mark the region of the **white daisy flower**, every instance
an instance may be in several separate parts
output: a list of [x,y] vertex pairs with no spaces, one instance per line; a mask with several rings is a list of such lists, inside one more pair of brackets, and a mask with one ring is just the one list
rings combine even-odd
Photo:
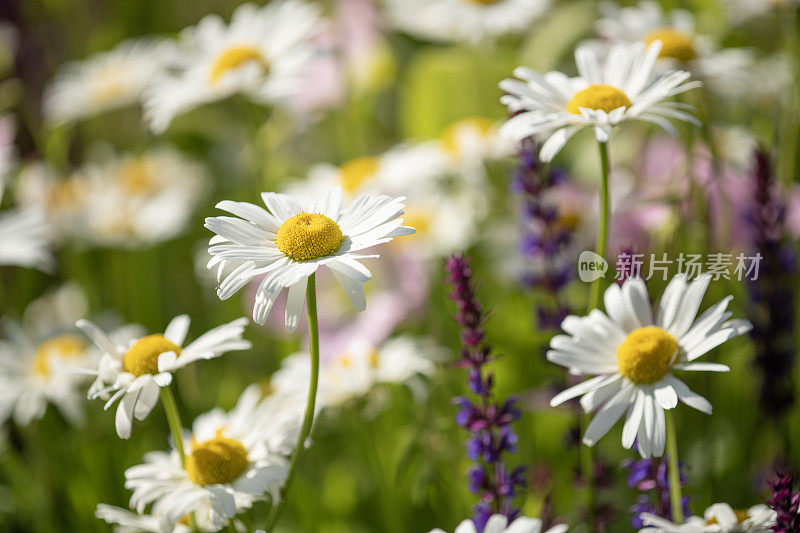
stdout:
[[506,93],[501,100],[515,116],[502,125],[501,132],[517,141],[533,136],[545,137],[540,154],[542,161],[549,162],[572,136],[582,128],[594,128],[597,141],[604,142],[608,140],[612,127],[631,120],[640,120],[653,123],[674,134],[674,128],[667,119],[671,118],[698,123],[687,111],[690,107],[680,103],[664,101],[668,98],[700,86],[700,82],[689,82],[690,73],[683,71],[655,73],[654,66],[661,49],[661,41],[655,41],[646,47],[643,43],[612,46],[603,62],[591,46],[582,46],[577,49],[575,57],[579,75],[571,78],[557,71],[541,75],[525,67],[516,68],[513,74],[522,80],[506,79],[499,84]]
[[282,104],[299,91],[307,74],[316,50],[313,40],[321,28],[319,8],[314,4],[300,0],[277,0],[263,7],[247,4],[237,7],[228,26],[216,15],[206,16],[195,26],[183,30],[171,56],[169,66],[145,93],[145,118],[155,132],[164,132],[175,117],[201,105],[222,100],[235,94],[242,94],[258,103],[268,105]]
[[56,76],[45,90],[44,101],[44,112],[48,121],[57,124],[79,120],[111,110],[133,105],[139,102],[144,90],[152,81],[157,72],[162,68],[166,51],[162,43],[152,39],[136,39],[123,42],[110,51],[97,54],[85,60],[68,63],[61,67]]
[[217,267],[219,283],[217,294],[223,300],[230,297],[256,277],[263,276],[256,293],[253,314],[254,321],[260,325],[264,323],[278,295],[284,288],[288,288],[285,322],[287,331],[295,331],[303,310],[308,278],[323,266],[328,267],[341,284],[356,311],[363,311],[366,307],[364,284],[371,279],[371,272],[358,261],[376,256],[359,253],[366,249],[390,241],[396,237],[413,234],[415,229],[401,225],[405,198],[366,194],[358,197],[347,208],[342,208],[342,189],[337,187],[330,189],[315,202],[302,203],[289,196],[275,193],[263,193],[262,198],[268,210],[249,203],[224,201],[216,206],[238,217],[207,217],[205,227],[217,234],[210,240],[209,253],[213,256],[207,267]]
[[[320,373],[317,400],[317,408],[338,406],[365,395],[379,383],[404,383],[419,375],[431,375],[435,369],[434,362],[442,351],[428,341],[404,337],[393,338],[379,347],[363,339],[354,339],[343,349],[320,361]],[[310,368],[310,359],[307,352],[299,352],[286,358],[270,380],[270,384],[277,395],[292,395],[300,397],[307,391]]]
[[385,0],[389,22],[398,29],[421,38],[436,41],[461,42],[472,44],[478,44],[483,41],[530,30],[532,23],[544,13],[550,4],[550,0]]
[[10,265],[35,268],[47,272],[52,271],[54,260],[51,249],[55,236],[55,229],[46,219],[43,213],[37,209],[13,209],[0,212],[0,265]]
[[125,346],[115,343],[97,326],[86,320],[79,320],[76,325],[93,341],[103,354],[95,370],[88,370],[84,372],[97,377],[89,390],[89,399],[101,398],[106,401],[104,409],[108,409],[119,399],[115,421],[118,437],[125,439],[130,438],[134,417],[140,421],[146,418],[157,403],[161,387],[169,386],[172,380],[172,373],[189,364],[202,359],[212,359],[231,351],[244,350],[251,348],[251,343],[241,337],[247,321],[244,317],[208,331],[187,345],[183,346],[189,329],[190,319],[187,315],[180,315],[171,321],[163,334],[152,334],[135,339]]
[[555,406],[581,395],[581,405],[588,412],[598,411],[584,433],[583,443],[591,447],[625,414],[622,443],[625,448],[631,448],[635,440],[642,457],[662,456],[665,443],[665,409],[674,409],[680,401],[707,414],[711,413],[712,407],[708,400],[690,390],[686,384],[673,375],[673,370],[700,371],[729,371],[727,366],[715,363],[700,363],[697,359],[717,346],[750,330],[752,325],[746,320],[729,320],[732,313],[726,309],[732,297],[727,297],[697,317],[697,313],[711,277],[706,274],[690,282],[685,275],[677,275],[667,286],[655,314],[651,310],[647,289],[641,278],[631,278],[621,287],[613,283],[606,291],[604,300],[607,314],[597,309],[584,317],[568,316],[561,325],[567,335],[554,336],[547,354],[547,360],[566,367],[575,375],[597,374],[598,375],[564,391],[550,401]]
[[85,377],[72,373],[76,369],[91,364],[96,358],[94,353],[74,328],[75,320],[83,316],[87,308],[85,295],[76,285],[66,285],[31,303],[26,310],[24,320],[20,322],[5,319],[2,324],[6,339],[0,339],[0,422],[12,417],[16,423],[23,426],[43,417],[49,404],[53,404],[72,423],[79,422],[82,418],[80,386],[85,382]]
[[719,49],[708,36],[700,35],[696,32],[694,17],[689,11],[678,9],[665,13],[659,4],[652,1],[644,0],[634,6],[621,8],[613,2],[601,3],[601,11],[605,16],[595,24],[601,37],[615,43],[643,42],[649,44],[659,40],[662,44],[658,63],[664,68],[685,68],[714,87],[724,91],[727,87],[746,82],[749,77],[753,59],[751,51],[740,48]]
[[72,180],[60,181],[80,197],[79,217],[73,219],[77,238],[99,246],[122,247],[146,246],[173,238],[183,230],[197,205],[204,195],[208,181],[203,166],[173,149],[161,146],[137,155],[109,155],[84,166]]
[[[519,517],[509,524],[507,517],[497,514],[490,517],[482,533],[542,533],[542,524],[540,519],[536,518]],[[454,533],[477,533],[478,531],[474,523],[470,518],[461,522],[456,528]],[[548,529],[543,533],[563,533],[567,531],[568,526],[564,524],[559,524]],[[446,533],[441,529],[436,528],[428,533]]]
[[726,503],[717,503],[706,509],[703,518],[697,517],[689,517],[685,523],[679,525],[660,517],[645,512],[640,516],[645,526],[640,532],[659,533],[769,533],[776,521],[776,512],[765,505],[761,504],[756,505],[746,510],[735,510]]
[[[114,525],[114,533],[162,533],[162,521],[158,516],[152,515],[134,513],[122,508],[104,504],[98,504],[95,515],[98,519],[104,520],[107,524]],[[182,523],[178,523],[170,533],[192,533],[191,527]],[[209,529],[203,528],[198,525],[199,531],[214,531]]]
[[484,117],[476,116],[463,119],[449,125],[439,137],[439,142],[442,149],[446,154],[454,172],[461,174],[469,182],[479,182],[486,178],[485,164],[490,161],[500,160],[514,155],[517,149],[516,144],[506,137],[499,134],[499,124],[493,120]]
[[260,403],[261,394],[257,387],[251,386],[243,393],[234,409],[228,413],[216,409],[197,418],[192,426],[192,434],[185,439],[186,463],[182,468],[178,452],[174,449],[169,452],[152,452],[145,455],[145,463],[129,468],[125,473],[126,480],[125,487],[133,491],[130,506],[141,514],[152,503],[152,513],[162,519],[162,531],[168,531],[185,516],[194,513],[199,524],[206,523],[219,530],[231,519],[257,501],[278,499],[280,488],[287,477],[288,459],[300,428],[299,402],[277,404],[271,397]]
[[[479,163],[474,157],[466,155],[467,145],[475,149],[478,126],[463,124],[446,133],[439,142],[403,143],[378,156],[364,156],[346,162],[338,167],[327,164],[314,165],[306,179],[292,184],[285,191],[290,194],[308,198],[321,196],[330,186],[340,186],[348,199],[364,193],[406,197],[405,222],[417,230],[414,239],[399,242],[400,246],[413,248],[414,252],[427,258],[438,258],[469,247],[478,235],[476,226],[487,212],[489,194],[483,156]],[[488,146],[483,142],[481,153],[488,156]],[[444,148],[451,148],[454,152],[450,154]]]

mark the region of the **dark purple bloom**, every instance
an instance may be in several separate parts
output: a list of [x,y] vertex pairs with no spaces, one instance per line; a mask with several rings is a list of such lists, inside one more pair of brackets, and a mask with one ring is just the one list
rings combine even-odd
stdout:
[[569,312],[560,291],[573,277],[573,267],[570,256],[566,253],[574,238],[574,228],[563,223],[557,206],[550,204],[547,198],[549,192],[567,180],[566,174],[562,170],[545,167],[538,159],[538,147],[530,140],[522,142],[519,156],[520,164],[512,180],[511,189],[522,201],[521,214],[523,233],[519,247],[521,254],[536,267],[522,275],[523,285],[546,292],[549,297],[536,308],[539,328],[556,330]]
[[[668,456],[664,456],[663,460],[656,458],[634,460],[630,459],[623,461],[622,466],[628,469],[628,486],[642,492],[634,505],[629,508],[631,515],[631,525],[637,530],[643,527],[640,515],[644,512],[671,519],[670,486],[668,476]],[[681,487],[685,485],[688,479],[684,462],[680,462],[679,467]],[[684,516],[690,516],[689,503],[689,497],[683,497],[682,502]]]
[[796,314],[797,258],[794,247],[785,230],[786,204],[776,187],[768,155],[760,150],[755,157],[753,201],[748,219],[753,229],[752,256],[760,255],[758,276],[748,275],[748,287],[751,298],[748,308],[748,317],[753,324],[751,335],[756,351],[755,364],[761,375],[759,402],[763,414],[776,420],[784,415],[795,403],[795,387],[793,378],[798,348],[795,332]]
[[771,492],[771,497],[766,503],[777,512],[776,523],[771,529],[777,533],[795,533],[800,531],[800,492],[795,492],[793,488],[793,479],[791,474],[776,472],[776,478],[769,483]]
[[493,396],[494,375],[486,370],[485,365],[492,360],[491,349],[485,339],[482,308],[476,297],[468,260],[459,255],[448,258],[445,267],[448,280],[452,287],[451,298],[457,306],[456,322],[461,326],[461,358],[455,365],[467,369],[469,390],[475,398],[460,396],[452,401],[458,408],[455,418],[457,423],[471,433],[465,444],[467,457],[474,463],[467,472],[469,487],[472,492],[478,495],[479,501],[474,507],[473,521],[478,531],[482,531],[491,514],[502,514],[512,520],[520,513],[512,501],[521,487],[525,486],[525,470],[522,466],[508,472],[504,457],[516,451],[517,437],[510,426],[520,416],[515,397],[499,403]]

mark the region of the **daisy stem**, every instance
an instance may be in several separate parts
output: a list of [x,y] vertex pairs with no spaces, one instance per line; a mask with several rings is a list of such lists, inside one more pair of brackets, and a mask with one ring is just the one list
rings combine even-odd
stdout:
[[677,443],[677,438],[673,414],[673,410],[666,410],[665,414],[666,422],[666,443],[668,458],[668,471],[670,491],[670,504],[672,517],[672,521],[677,524],[682,524],[684,520],[682,504],[682,500]]
[[161,398],[167,419],[174,446],[179,455],[182,466],[185,466],[185,453],[183,445],[183,428],[176,401],[170,385],[160,389]]
[[[160,392],[162,403],[167,419],[174,446],[180,457],[181,466],[185,467],[186,458],[183,443],[183,427],[174,394],[172,391],[172,384],[165,387],[161,387]],[[198,531],[193,513],[189,513],[188,517],[190,529],[194,532]]]
[[[610,213],[609,198],[609,176],[610,170],[608,148],[607,142],[599,142],[599,147],[601,163],[602,179],[600,190],[600,205],[598,229],[595,253],[605,259],[607,242]],[[598,278],[592,282],[588,307],[589,312],[597,307],[599,303],[601,284],[602,278]]]
[[[599,220],[595,251],[600,256],[605,258],[610,214],[609,193],[609,176],[610,170],[608,148],[607,142],[599,142],[599,148],[601,163],[602,180],[600,190]],[[580,453],[580,465],[586,485],[586,492],[587,518],[590,530],[594,529],[595,502],[594,495],[594,468],[593,449],[588,446],[581,446]],[[601,277],[592,282],[590,289],[588,305],[588,313],[598,306],[600,297]],[[581,422],[584,432],[588,423],[588,416],[583,416]]]
[[273,507],[267,521],[266,533],[271,532],[276,524],[286,502],[288,493],[301,455],[305,448],[305,444],[311,432],[314,415],[319,371],[319,338],[317,313],[315,273],[308,277],[307,294],[307,307],[311,364],[308,396],[303,423],[298,440],[291,458],[288,472],[279,503]]

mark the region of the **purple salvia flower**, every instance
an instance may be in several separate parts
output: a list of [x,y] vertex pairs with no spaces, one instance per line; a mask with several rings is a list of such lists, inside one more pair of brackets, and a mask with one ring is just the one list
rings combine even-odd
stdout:
[[445,267],[448,281],[452,287],[451,298],[457,306],[456,322],[461,326],[461,359],[454,365],[467,369],[468,387],[474,398],[461,396],[454,399],[453,403],[458,406],[456,422],[470,432],[470,437],[466,442],[466,455],[474,463],[467,472],[469,487],[472,492],[478,495],[479,501],[474,507],[473,521],[478,531],[482,531],[491,514],[503,514],[512,521],[520,512],[513,504],[513,499],[525,484],[525,470],[522,466],[508,472],[504,457],[516,450],[517,436],[510,426],[520,415],[513,397],[498,403],[493,397],[494,375],[486,370],[485,365],[493,359],[490,346],[486,343],[482,307],[477,299],[468,260],[458,254],[447,259]]
[[[643,527],[640,515],[646,512],[671,520],[670,486],[668,476],[668,464],[669,458],[665,455],[663,459],[653,458],[634,460],[630,459],[623,461],[622,466],[628,470],[628,486],[642,492],[634,505],[629,508],[633,528],[637,530]],[[679,467],[681,487],[685,485],[688,480],[685,464],[680,462]],[[683,496],[682,501],[684,516],[692,516],[689,507],[689,497]]]
[[769,483],[771,493],[771,497],[766,503],[777,512],[776,523],[771,529],[777,533],[795,533],[800,531],[800,492],[793,491],[793,479],[791,474],[783,474],[776,471],[776,478]]
[[753,326],[750,334],[756,349],[755,363],[761,374],[759,402],[762,411],[766,416],[776,419],[788,412],[795,402],[795,386],[792,379],[798,348],[795,332],[796,311],[797,256],[785,229],[786,205],[777,190],[768,155],[758,150],[755,156],[753,203],[748,219],[753,229],[752,252],[760,255],[758,278],[748,277],[748,288],[751,296],[748,314]]
[[550,190],[566,181],[567,175],[559,169],[546,168],[538,159],[538,148],[532,140],[522,142],[519,157],[520,164],[511,183],[511,190],[519,196],[522,202],[521,212],[523,233],[520,243],[520,253],[538,267],[524,274],[521,281],[525,286],[538,289],[547,293],[550,297],[545,300],[549,303],[537,306],[538,325],[543,329],[557,330],[565,317],[570,314],[570,310],[562,300],[561,290],[573,277],[573,266],[566,251],[574,240],[573,229],[564,225],[561,221],[557,207],[549,204],[545,198]]

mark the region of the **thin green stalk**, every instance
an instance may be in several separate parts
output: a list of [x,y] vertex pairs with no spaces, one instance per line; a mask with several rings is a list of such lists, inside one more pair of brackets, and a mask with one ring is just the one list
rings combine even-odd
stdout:
[[300,457],[304,451],[306,442],[311,432],[314,415],[319,371],[319,335],[318,330],[315,273],[308,278],[307,293],[307,307],[311,364],[308,396],[303,423],[298,440],[291,458],[287,476],[278,505],[274,506],[268,518],[266,529],[267,533],[271,532],[275,526],[287,500],[288,493],[295,474]]
[[673,410],[665,410],[666,424],[666,449],[668,456],[668,470],[670,489],[670,501],[672,521],[677,524],[682,524],[684,520],[682,505],[682,500],[677,443],[677,438],[673,414]]
[[[183,443],[183,427],[171,385],[160,389],[160,393],[162,402],[175,448],[178,452],[182,467],[185,467],[186,458]],[[189,513],[188,518],[191,531],[198,531],[193,513]]]
[[162,404],[164,408],[170,430],[175,447],[178,452],[181,461],[181,465],[185,467],[185,453],[183,445],[183,427],[177,405],[171,386],[163,387],[160,389]]
[[[599,146],[602,174],[602,180],[600,190],[600,216],[597,235],[595,252],[600,256],[605,258],[607,245],[610,214],[609,189],[609,176],[610,168],[607,142],[599,142]],[[601,277],[592,282],[588,307],[589,311],[596,309],[600,301]]]
[[[602,180],[600,190],[600,216],[595,251],[600,256],[605,258],[607,245],[610,214],[609,189],[609,176],[610,170],[608,148],[607,142],[599,142],[599,149],[601,162]],[[593,449],[588,446],[581,446],[580,453],[580,467],[586,483],[586,495],[587,517],[589,529],[593,530],[595,511],[594,476],[594,468]],[[598,307],[600,298],[601,277],[591,283],[587,313]],[[583,415],[580,420],[583,434],[589,422],[589,415]]]

